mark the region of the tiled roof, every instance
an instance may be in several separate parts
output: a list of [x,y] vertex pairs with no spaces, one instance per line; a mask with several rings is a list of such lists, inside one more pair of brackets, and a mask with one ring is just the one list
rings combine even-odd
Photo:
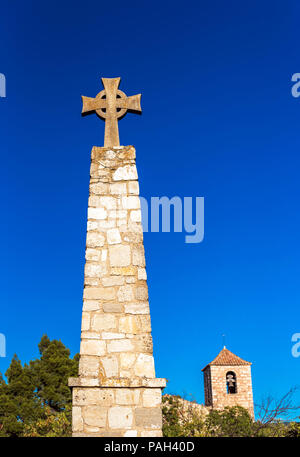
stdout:
[[251,365],[251,362],[246,361],[237,356],[230,351],[224,346],[224,347],[214,360],[205,366],[205,368],[201,371],[203,371],[209,366],[236,366]]

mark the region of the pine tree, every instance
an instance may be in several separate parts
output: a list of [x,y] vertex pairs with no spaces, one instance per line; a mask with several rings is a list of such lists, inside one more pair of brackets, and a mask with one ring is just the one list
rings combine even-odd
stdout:
[[39,347],[41,358],[34,361],[30,362],[31,375],[36,387],[38,396],[45,405],[49,406],[53,412],[60,412],[64,411],[66,407],[71,405],[71,391],[68,385],[68,378],[78,374],[78,360],[79,356],[77,354],[72,360],[70,357],[70,352],[61,341],[55,340],[50,341],[46,335],[43,335]]
[[18,358],[14,356],[8,369],[5,374],[7,383],[0,374],[0,436],[66,436],[70,431],[71,417],[71,391],[68,385],[68,378],[78,374],[78,366],[79,354],[70,359],[70,352],[61,341],[51,340],[44,334],[39,344],[40,357],[23,366]]
[[35,387],[31,377],[29,368],[26,364],[23,368],[20,361],[15,354],[10,365],[5,374],[8,381],[7,385],[1,376],[0,391],[0,436],[18,436],[22,434],[25,423],[30,424],[43,416],[43,412],[39,398],[35,394]]

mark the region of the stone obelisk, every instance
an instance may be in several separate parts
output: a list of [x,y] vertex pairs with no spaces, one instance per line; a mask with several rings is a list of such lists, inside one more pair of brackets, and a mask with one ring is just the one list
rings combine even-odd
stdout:
[[140,112],[140,95],[128,97],[118,89],[120,78],[102,78],[104,89],[94,98],[83,97],[83,113],[94,111],[106,121],[104,147],[93,147],[91,156],[90,189],[88,212],[81,340],[79,370],[79,378],[69,378],[69,384],[72,388],[73,400],[72,428],[74,436],[135,437],[162,436],[161,391],[166,383],[165,379],[155,378],[150,316],[147,288],[138,178],[135,160],[135,150],[133,146],[119,146],[118,119],[128,111]]

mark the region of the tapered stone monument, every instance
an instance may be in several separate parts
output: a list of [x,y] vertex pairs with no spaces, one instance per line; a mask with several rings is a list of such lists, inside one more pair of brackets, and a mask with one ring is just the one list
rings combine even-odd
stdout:
[[147,283],[138,181],[134,146],[119,146],[118,118],[123,117],[127,110],[140,112],[140,95],[128,97],[118,89],[120,78],[102,78],[104,89],[94,98],[83,97],[83,113],[94,111],[106,121],[104,147],[93,147],[91,156],[90,189],[88,212],[81,340],[79,370],[79,377],[69,379],[73,397],[73,436],[102,436],[109,437],[162,436],[161,391],[166,384],[166,380],[155,377]]

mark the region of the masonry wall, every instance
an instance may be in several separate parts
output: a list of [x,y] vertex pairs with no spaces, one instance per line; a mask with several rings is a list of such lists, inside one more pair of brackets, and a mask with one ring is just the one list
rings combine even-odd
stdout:
[[81,340],[79,370],[79,378],[71,378],[69,383],[73,388],[73,435],[80,436],[161,436],[161,388],[165,386],[165,380],[155,378],[148,293],[142,230],[138,179],[135,161],[135,149],[131,146],[126,147],[106,148],[94,147],[92,151],[91,171],[87,229]]
[[[252,390],[251,367],[250,365],[240,366],[212,366],[207,367],[204,373],[205,399],[205,405],[210,406],[214,409],[220,410],[227,406],[234,406],[239,405],[248,410],[252,417],[254,417],[253,396]],[[227,394],[226,375],[228,371],[232,371],[236,374],[237,388],[237,393],[233,394]]]

